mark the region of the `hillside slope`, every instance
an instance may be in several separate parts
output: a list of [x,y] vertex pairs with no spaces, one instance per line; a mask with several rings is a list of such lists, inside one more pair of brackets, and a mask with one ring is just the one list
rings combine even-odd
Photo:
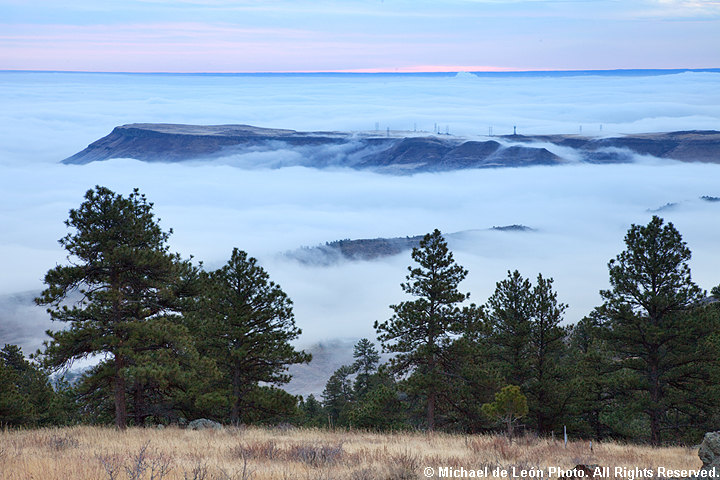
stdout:
[[209,160],[227,157],[239,158],[261,152],[291,152],[296,155],[280,155],[269,163],[259,164],[251,157],[242,165],[251,168],[260,166],[275,168],[298,165],[315,168],[344,167],[397,174],[477,168],[516,167],[536,165],[554,165],[568,162],[615,163],[632,161],[635,154],[682,161],[720,162],[720,131],[695,131],[631,135],[603,138],[572,135],[509,136],[468,138],[417,132],[302,132],[291,130],[262,128],[245,125],[226,125],[130,124],[117,127],[108,135],[94,142],[80,152],[64,160],[64,164],[83,164],[115,158],[130,158],[150,162],[179,162],[193,160]]

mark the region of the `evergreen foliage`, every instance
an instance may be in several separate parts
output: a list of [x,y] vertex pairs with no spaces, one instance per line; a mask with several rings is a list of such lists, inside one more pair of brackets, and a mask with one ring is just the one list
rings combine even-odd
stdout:
[[19,347],[15,345],[6,344],[0,352],[0,425],[9,426],[31,425],[38,426],[60,423],[64,423],[62,416],[63,410],[61,397],[56,398],[56,394],[50,384],[47,374],[36,365],[27,361]]
[[[67,324],[67,328],[47,333],[51,338],[42,353],[44,364],[53,369],[65,367],[75,360],[100,355],[109,356],[94,373],[103,379],[95,379],[96,383],[113,385],[115,425],[121,429],[126,427],[128,414],[126,394],[132,385],[139,400],[146,395],[145,388],[150,381],[166,385],[167,377],[178,371],[177,365],[181,360],[195,355],[188,332],[177,324],[177,312],[181,305],[178,301],[187,286],[180,278],[181,272],[188,270],[178,256],[170,253],[167,241],[171,232],[162,231],[152,212],[153,205],[136,189],[126,198],[100,186],[85,193],[85,200],[78,209],[71,210],[65,226],[74,230],[58,241],[68,254],[68,264],[50,269],[45,277],[46,288],[36,302],[47,306],[53,320]],[[169,360],[168,372],[160,359]],[[158,363],[150,367],[148,363],[149,357]]]
[[353,356],[355,360],[352,366],[352,373],[357,374],[355,379],[354,390],[354,394],[358,399],[362,399],[369,391],[372,387],[372,376],[377,370],[380,359],[380,355],[372,342],[366,338],[361,338],[354,347]]
[[436,229],[420,240],[420,245],[412,250],[412,258],[419,266],[408,267],[409,275],[401,286],[404,292],[418,298],[416,300],[402,302],[390,307],[395,313],[391,319],[374,325],[384,351],[396,354],[390,362],[395,375],[410,375],[407,381],[410,390],[422,394],[426,399],[426,425],[429,430],[435,429],[435,408],[439,397],[448,393],[444,366],[453,360],[447,356],[454,335],[462,335],[467,325],[467,320],[475,306],[460,309],[459,305],[470,296],[458,290],[459,283],[467,276],[468,271],[456,263],[440,231]]
[[[400,399],[405,395],[385,366],[378,366],[380,356],[373,343],[364,337],[358,341],[354,347],[355,363],[342,366],[333,373],[326,384],[323,394],[322,414],[325,418],[321,424],[337,427],[352,427],[377,430],[407,428],[408,424],[407,405]],[[306,412],[304,423],[317,424],[318,414],[308,399],[301,407]]]
[[300,398],[298,408],[301,416],[300,421],[300,425],[308,427],[319,427],[327,425],[327,419],[322,404],[317,400],[313,394],[310,394],[306,399]]
[[521,386],[528,381],[529,376],[531,322],[532,312],[532,286],[529,280],[525,279],[516,270],[508,273],[507,278],[497,283],[495,291],[486,303],[488,328],[490,332],[490,344],[493,355],[503,374],[509,384]]
[[356,428],[386,431],[408,429],[407,408],[402,401],[397,385],[391,381],[386,382],[380,382],[350,411],[349,416],[350,425]]
[[220,392],[227,409],[225,413],[233,424],[249,419],[254,410],[266,410],[271,405],[280,405],[276,400],[263,404],[257,397],[273,392],[269,390],[257,390],[260,382],[272,385],[281,385],[291,380],[286,370],[289,365],[310,362],[311,356],[294,348],[290,343],[302,333],[295,325],[291,301],[278,285],[271,281],[266,271],[257,264],[257,260],[236,248],[227,264],[219,269],[203,275],[202,292],[198,301],[198,309],[189,322],[198,335],[197,343],[202,356],[213,360],[219,369],[221,376],[211,384],[213,392]]
[[665,225],[660,217],[654,216],[647,226],[632,225],[625,237],[626,249],[608,264],[611,289],[600,291],[605,302],[598,311],[607,323],[605,338],[616,359],[615,367],[629,372],[624,390],[632,395],[631,400],[647,418],[649,425],[649,440],[655,446],[662,442],[663,432],[673,427],[673,418],[691,418],[700,415],[707,404],[695,395],[699,391],[706,391],[711,379],[709,368],[717,355],[703,340],[717,330],[717,320],[707,316],[705,309],[699,306],[704,294],[692,280],[689,263],[692,254],[671,222]]
[[566,329],[560,326],[567,305],[558,302],[556,292],[552,289],[553,279],[538,274],[535,286],[517,271],[509,272],[507,278],[496,284],[496,290],[487,302],[487,327],[489,332],[487,340],[493,363],[505,377],[505,381],[517,386],[526,392],[530,407],[529,419],[533,428],[543,435],[552,432],[562,417],[569,399],[569,393],[565,381],[569,375],[562,362],[566,349],[565,343]]
[[527,386],[527,393],[530,400],[530,415],[534,428],[541,434],[548,434],[555,428],[559,428],[558,420],[561,419],[569,398],[569,393],[565,385],[567,374],[561,363],[566,350],[564,340],[567,334],[566,329],[560,326],[567,305],[557,301],[557,293],[552,289],[553,278],[545,278],[539,273],[531,295],[532,312],[529,345],[529,378]]
[[347,425],[349,412],[355,397],[355,393],[353,390],[353,383],[349,377],[353,372],[352,367],[345,365],[337,369],[330,377],[322,394],[324,408],[327,413],[329,420],[331,426]]
[[492,363],[488,354],[488,345],[486,337],[479,339],[475,336],[464,336],[454,340],[448,349],[447,357],[452,360],[443,364],[446,375],[447,389],[451,393],[442,397],[437,409],[443,417],[446,429],[464,432],[478,433],[486,431],[492,426],[487,420],[481,409],[482,405],[492,401],[494,392],[500,389],[505,383],[498,369]]
[[618,411],[617,398],[622,377],[612,368],[613,357],[606,343],[601,337],[601,331],[604,327],[597,315],[593,314],[582,319],[571,328],[568,347],[569,355],[566,361],[567,367],[571,371],[572,377],[569,388],[573,393],[569,407],[568,424],[569,431],[578,432],[584,436],[597,439],[609,437],[623,437],[622,432],[614,428],[613,413]]
[[[384,365],[374,344],[365,337],[354,346],[352,364],[340,367],[329,377],[320,402],[312,394],[303,400],[279,388],[290,380],[288,366],[311,361],[309,355],[291,345],[302,333],[295,323],[291,300],[252,256],[235,248],[227,265],[208,273],[168,249],[169,231],[162,231],[147,199],[136,189],[126,197],[99,186],[87,192],[81,207],[71,210],[66,225],[71,231],[58,242],[67,251],[67,263],[50,269],[45,277],[46,288],[36,302],[47,307],[52,319],[63,323],[37,355],[41,362],[27,361],[18,346],[6,345],[0,352],[0,425],[12,427],[114,422],[118,428],[204,417],[223,422],[269,424],[289,422],[312,427],[344,427],[383,430],[421,428],[483,433],[501,424],[510,436],[522,418],[524,427],[546,436],[566,425],[571,435],[594,439],[615,438],[659,444],[670,441],[696,442],[704,432],[720,429],[720,285],[712,289],[710,298],[692,281],[689,263],[692,254],[674,225],[654,216],[646,226],[632,225],[625,236],[625,250],[608,263],[610,288],[600,292],[604,303],[572,326],[562,326],[567,306],[559,301],[551,279],[539,274],[534,283],[515,270],[506,274],[484,306],[464,305],[469,296],[458,288],[469,272],[456,263],[439,229],[424,236],[412,253],[413,264],[400,288],[413,298],[391,306],[392,318],[373,324],[384,352],[393,355]],[[94,364],[75,377],[65,375],[75,359],[94,359]],[[50,376],[63,369],[63,376]]]

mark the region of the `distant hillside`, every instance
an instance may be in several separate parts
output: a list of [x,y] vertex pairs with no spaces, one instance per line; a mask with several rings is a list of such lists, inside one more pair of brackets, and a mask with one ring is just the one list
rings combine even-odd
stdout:
[[288,371],[292,376],[292,380],[281,388],[294,395],[301,395],[306,396],[313,393],[319,400],[327,381],[334,371],[343,365],[351,365],[354,360],[352,355],[355,343],[360,339],[334,339],[317,343],[304,348],[305,351],[312,354],[312,360],[309,364],[293,365],[289,367]]
[[[380,238],[351,240],[347,239],[333,241],[313,247],[303,247],[283,254],[286,258],[290,258],[303,264],[324,266],[334,264],[341,260],[366,261],[396,255],[410,250],[418,246],[423,235],[409,237]],[[522,225],[514,224],[505,226],[494,226],[487,230],[503,232],[531,232],[535,229]],[[467,231],[445,234],[446,239],[451,241],[469,232]]]
[[601,138],[595,138],[572,135],[543,135],[528,136],[516,135],[502,137],[515,141],[529,143],[546,142],[575,149],[581,154],[586,161],[594,161],[598,162],[617,161],[622,155],[622,151],[662,158],[684,161],[691,161],[715,163],[720,163],[720,131],[708,130],[709,131],[694,130],[663,133],[649,133]]
[[[248,168],[298,166],[317,168],[342,167],[396,174],[445,171],[472,168],[518,167],[537,165],[555,165],[578,160],[591,163],[609,163],[630,162],[636,154],[686,161],[720,162],[720,131],[695,131],[634,135],[606,138],[581,137],[576,135],[508,136],[467,138],[423,132],[300,132],[292,130],[262,128],[245,125],[220,125],[130,124],[117,127],[108,135],[92,143],[88,147],[62,162],[68,164],[83,164],[115,158],[130,158],[150,162],[176,162],[234,157],[237,165]],[[282,155],[261,161],[254,157],[243,158],[247,153],[292,151],[295,155]],[[550,151],[551,145],[561,147],[558,152],[576,152],[564,159],[560,153]]]
[[0,294],[0,348],[6,344],[14,344],[20,346],[26,355],[33,353],[42,346],[43,341],[47,339],[45,332],[49,328],[61,328],[53,324],[45,308],[35,305],[34,299],[42,292],[38,291],[26,291],[9,294]]

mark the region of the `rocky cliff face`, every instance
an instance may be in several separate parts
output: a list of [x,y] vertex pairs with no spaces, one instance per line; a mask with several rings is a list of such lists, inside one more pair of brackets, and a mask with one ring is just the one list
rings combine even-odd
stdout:
[[[516,135],[478,139],[466,139],[454,136],[419,134],[412,132],[396,132],[390,133],[304,132],[239,125],[201,126],[165,124],[132,124],[117,127],[107,136],[92,143],[84,150],[64,160],[65,164],[82,164],[114,158],[131,158],[151,162],[178,162],[190,160],[204,160],[256,152],[291,151],[298,153],[289,164],[318,168],[333,166],[373,170],[386,173],[409,173],[454,170],[472,168],[511,167],[560,164],[567,161],[543,146],[548,144],[575,149],[582,161],[594,163],[631,162],[633,154],[687,161],[720,162],[720,131],[701,131],[648,134],[608,138],[593,138],[567,135],[527,136]],[[269,166],[289,166],[285,162]]]

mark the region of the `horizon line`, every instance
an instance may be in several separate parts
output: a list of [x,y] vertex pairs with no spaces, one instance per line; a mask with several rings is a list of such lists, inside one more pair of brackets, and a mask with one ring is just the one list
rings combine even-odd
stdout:
[[686,71],[697,72],[720,72],[720,67],[679,68],[625,68],[603,69],[531,69],[517,70],[502,68],[484,68],[450,69],[454,67],[446,67],[449,69],[429,69],[425,70],[412,68],[406,69],[357,69],[335,70],[299,70],[277,71],[155,71],[67,70],[21,69],[0,69],[0,73],[67,73],[100,74],[159,75],[272,75],[295,74],[340,74],[349,75],[396,74],[400,75],[417,74],[455,74],[462,73],[479,74],[547,73],[581,73],[604,72],[682,72]]

